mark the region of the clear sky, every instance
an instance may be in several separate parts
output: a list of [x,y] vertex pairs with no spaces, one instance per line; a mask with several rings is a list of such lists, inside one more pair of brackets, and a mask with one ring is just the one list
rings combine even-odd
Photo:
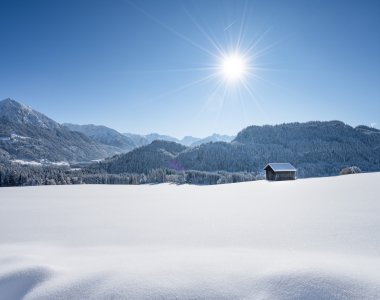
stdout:
[[[157,132],[178,137],[189,135],[202,137],[212,133],[235,134],[247,125],[276,124],[284,122],[339,119],[353,126],[360,124],[380,126],[380,1],[309,1],[305,0],[251,1],[181,0],[169,1],[134,1],[24,0],[0,0],[0,99],[10,97],[34,108],[59,122],[103,124],[123,132],[144,133]],[[245,69],[236,81],[228,80],[228,75],[238,67]],[[223,68],[232,54],[240,61],[232,63],[232,70]]]

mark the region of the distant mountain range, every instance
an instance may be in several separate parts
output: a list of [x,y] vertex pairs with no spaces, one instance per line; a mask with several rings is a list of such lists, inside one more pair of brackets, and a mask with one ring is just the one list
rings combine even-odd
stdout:
[[162,135],[157,133],[153,133],[145,135],[134,134],[130,133],[120,133],[113,129],[100,125],[95,125],[91,124],[87,125],[81,125],[66,123],[62,124],[71,130],[80,132],[92,139],[102,144],[115,147],[113,154],[116,154],[130,151],[135,148],[147,145],[156,140],[160,140],[174,142],[190,147],[198,146],[205,143],[222,141],[225,142],[231,142],[234,138],[234,136],[214,134],[203,139],[190,136],[186,136],[182,139],[178,139],[167,135]]
[[147,173],[155,169],[162,169],[237,172],[259,172],[267,162],[289,162],[298,167],[298,177],[336,175],[344,167],[355,165],[365,171],[380,171],[380,130],[362,125],[354,128],[339,121],[295,123],[277,125],[251,126],[240,131],[235,138],[216,134],[204,139],[187,136],[180,140],[176,138],[155,133],[144,135],[128,133],[123,134],[104,126],[90,125],[60,124],[27,106],[10,99],[0,100],[0,160],[41,160],[77,162],[105,159],[104,161],[90,165],[89,169],[116,174],[123,173]]
[[222,141],[225,142],[231,142],[236,136],[222,135],[218,134],[214,134],[205,138],[199,138],[191,136],[185,136],[184,138],[180,139],[173,137],[165,135],[161,135],[157,133],[153,133],[146,135],[139,135],[127,133],[124,133],[124,135],[133,139],[136,145],[140,146],[147,145],[156,140],[161,140],[179,143],[185,146],[192,147],[198,146],[205,143]]
[[155,140],[162,140],[176,142],[188,146],[194,146],[212,141],[230,141],[235,137],[224,135],[225,136],[215,134],[203,139],[187,136],[180,140],[170,136],[153,133],[146,135],[127,133],[122,134],[115,130],[101,125],[81,125],[66,123],[60,124],[27,106],[9,98],[0,101],[0,158],[30,160],[38,160],[45,159],[53,161],[66,161],[73,162],[103,159],[109,156],[128,152],[136,148],[149,144]]

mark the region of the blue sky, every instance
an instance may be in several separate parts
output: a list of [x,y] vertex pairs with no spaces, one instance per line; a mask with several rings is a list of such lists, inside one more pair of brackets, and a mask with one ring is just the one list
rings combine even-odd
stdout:
[[[285,122],[338,119],[354,126],[361,124],[380,126],[380,17],[380,1],[200,1],[118,1],[59,1],[37,0],[32,1],[0,0],[0,99],[10,97],[33,107],[59,122],[103,124],[123,132],[145,133],[158,132],[179,137],[190,135],[202,137],[214,133],[235,134],[247,125],[276,124]],[[246,67],[250,69],[242,81],[228,82],[218,71],[223,62],[220,53],[245,52],[251,47]]]

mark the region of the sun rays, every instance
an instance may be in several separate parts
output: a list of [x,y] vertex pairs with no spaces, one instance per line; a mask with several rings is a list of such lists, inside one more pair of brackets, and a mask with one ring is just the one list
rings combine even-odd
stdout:
[[198,19],[197,9],[193,9],[191,14],[184,4],[183,9],[195,30],[199,33],[196,39],[181,32],[177,28],[173,28],[166,23],[144,10],[135,3],[130,3],[148,18],[167,30],[172,34],[209,58],[209,62],[186,68],[164,69],[151,72],[175,72],[179,74],[183,72],[193,72],[192,80],[154,97],[158,99],[204,85],[209,86],[209,95],[204,98],[204,104],[200,113],[213,104],[212,111],[218,110],[214,117],[218,117],[226,104],[240,106],[242,117],[247,114],[246,107],[256,107],[256,111],[262,114],[262,108],[255,88],[258,82],[267,83],[262,73],[266,71],[273,71],[273,67],[269,69],[259,62],[263,56],[274,47],[264,41],[270,30],[265,30],[260,34],[256,32],[252,33],[251,19],[247,1],[240,17],[236,17],[232,20],[224,20],[219,27],[211,26],[207,21]]

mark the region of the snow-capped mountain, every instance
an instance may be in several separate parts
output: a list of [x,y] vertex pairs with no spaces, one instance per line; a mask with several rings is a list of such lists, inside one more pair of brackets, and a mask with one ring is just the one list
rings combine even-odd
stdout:
[[0,102],[0,159],[42,160],[57,161],[78,161],[98,159],[107,157],[109,153],[105,147],[81,133],[72,131],[44,115],[12,99],[6,99]]
[[150,143],[156,140],[161,140],[173,142],[177,142],[178,144],[179,140],[177,138],[166,135],[162,135],[157,133],[153,133],[145,135],[145,137],[149,142]]
[[0,101],[0,118],[3,120],[8,120],[16,124],[28,125],[42,128],[51,129],[55,129],[60,128],[60,124],[51,119],[39,112],[34,110],[30,107],[22,104],[12,99],[8,98]]
[[81,125],[65,123],[61,125],[63,125],[73,131],[77,131],[82,133],[94,140],[102,144],[114,147],[114,153],[112,154],[127,152],[139,146],[135,144],[135,143],[131,138],[127,136],[122,134],[115,130],[102,125],[95,125],[91,124],[87,125]]
[[203,139],[191,136],[186,136],[179,141],[182,144],[186,146],[190,146],[194,143],[198,142],[199,141]]
[[234,136],[215,134],[212,135],[207,137],[203,139],[199,139],[190,144],[191,147],[199,146],[199,145],[211,142],[230,142],[235,138]]

